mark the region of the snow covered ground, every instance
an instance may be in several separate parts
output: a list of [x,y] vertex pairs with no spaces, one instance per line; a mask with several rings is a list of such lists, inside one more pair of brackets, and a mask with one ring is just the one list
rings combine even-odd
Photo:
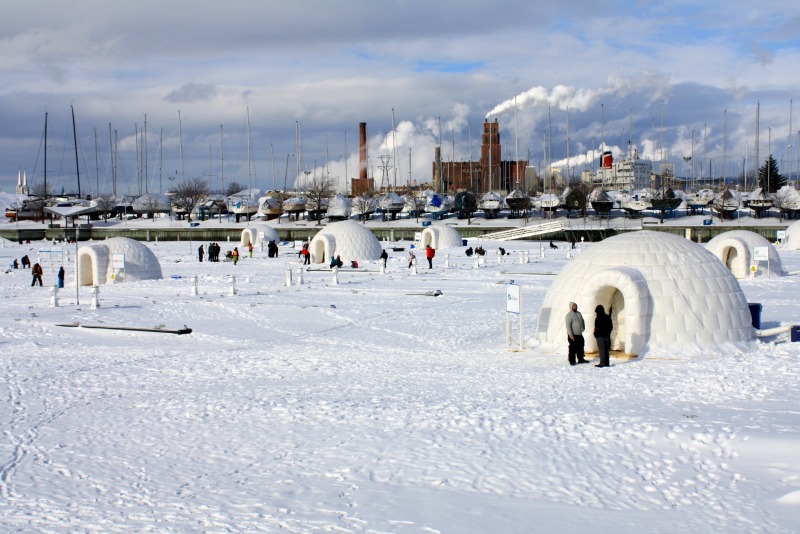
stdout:
[[[258,250],[238,264],[196,262],[197,242],[148,243],[161,262],[164,280],[101,286],[98,309],[91,309],[89,288],[81,288],[77,303],[73,261],[67,262],[67,287],[59,293],[59,307],[48,306],[57,266],[46,258],[44,288],[30,288],[30,270],[0,271],[0,371],[4,380],[0,398],[0,530],[55,532],[642,532],[800,532],[800,346],[781,335],[755,342],[752,352],[727,352],[715,348],[651,352],[636,360],[611,359],[614,367],[568,366],[565,351],[550,352],[532,342],[540,304],[555,275],[569,260],[564,249],[540,257],[538,242],[502,244],[513,254],[498,264],[495,243],[485,242],[487,265],[477,269],[461,249],[439,250],[432,270],[421,267],[415,277],[406,266],[405,253],[391,251],[386,275],[371,262],[364,273],[343,269],[335,286],[330,272],[303,272],[304,284],[286,287],[287,268],[296,283],[299,261],[291,248],[283,247],[277,260]],[[800,323],[798,276],[742,281],[748,301],[763,303],[763,328]],[[514,352],[505,340],[505,283],[512,279],[521,284],[526,351]],[[193,328],[189,335],[59,327],[73,323]],[[2,241],[1,266],[27,253],[34,262],[52,243],[19,244]],[[786,270],[800,272],[800,251],[780,251]],[[189,276],[198,275],[198,296],[191,296]],[[236,275],[236,296],[229,295],[228,275]],[[531,263],[519,264],[521,250],[530,250]],[[451,267],[442,267],[449,251]]]

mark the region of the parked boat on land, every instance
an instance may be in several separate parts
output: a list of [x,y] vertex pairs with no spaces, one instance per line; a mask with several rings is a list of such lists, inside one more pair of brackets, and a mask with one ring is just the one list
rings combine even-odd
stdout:
[[736,211],[738,211],[741,203],[738,194],[734,193],[730,189],[726,188],[725,190],[717,194],[712,202],[712,206],[720,218],[726,218],[731,219]]
[[650,207],[650,203],[646,195],[644,195],[642,191],[621,191],[615,194],[619,207],[625,211],[628,215],[628,216],[633,218],[641,216],[642,212],[646,210]]
[[589,195],[588,200],[593,210],[599,215],[605,215],[609,214],[615,204],[607,192],[600,187],[596,187]]
[[307,199],[305,196],[293,196],[283,200],[283,210],[288,216],[291,221],[293,215],[296,221],[302,213],[306,211]]
[[438,194],[429,190],[425,192],[426,199],[425,208],[424,207],[425,212],[432,215],[436,218],[441,219],[445,217],[451,211],[453,204],[449,198],[445,195]]
[[398,213],[402,211],[404,207],[404,201],[402,197],[393,191],[391,191],[379,198],[378,203],[378,207],[385,212],[390,214],[392,220],[395,220]]
[[258,212],[258,200],[261,195],[261,190],[254,188],[244,190],[229,196],[226,202],[228,211],[236,216],[237,223],[243,215],[248,220]]
[[701,190],[689,193],[685,195],[685,201],[687,209],[692,211],[693,213],[699,210],[701,211],[706,208],[710,204],[714,197],[714,192],[710,189],[699,189]]
[[510,217],[522,216],[531,206],[531,199],[525,192],[519,189],[515,189],[505,197],[505,201],[510,211]]
[[267,194],[269,195],[264,196],[259,199],[258,208],[256,215],[259,218],[266,220],[273,220],[279,218],[283,213],[283,208],[281,199],[276,196]]
[[499,194],[493,191],[489,191],[480,198],[478,205],[478,209],[484,212],[486,218],[488,219],[497,217],[499,212],[506,207],[504,198]]
[[349,198],[341,194],[336,194],[328,201],[327,215],[328,221],[339,221],[349,219],[351,214],[352,199]]

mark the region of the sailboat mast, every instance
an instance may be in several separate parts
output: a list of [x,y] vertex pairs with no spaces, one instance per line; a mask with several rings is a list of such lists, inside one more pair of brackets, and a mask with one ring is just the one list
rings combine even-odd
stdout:
[[144,114],[144,124],[142,140],[142,155],[143,159],[144,179],[144,193],[149,194],[148,181],[149,183],[148,168],[147,140],[147,116],[148,115]]
[[182,126],[180,110],[178,110],[179,126],[179,146],[180,150],[181,172],[181,180],[183,181],[185,180],[184,167],[184,154],[183,147]]
[[99,195],[99,165],[98,150],[97,131],[94,127],[95,156],[96,170],[96,185],[95,196]]
[[[397,185],[397,176],[398,168],[399,164],[397,158],[396,128],[395,123],[395,115],[394,108],[392,108],[392,128],[393,150],[393,186],[396,191]],[[791,132],[791,125],[790,130]]]
[[515,182],[515,186],[518,185],[519,179],[519,157],[518,134],[518,128],[517,105],[517,100],[515,95],[514,99],[515,123],[515,164],[514,168]]
[[350,182],[348,166],[348,156],[347,134],[347,130],[344,133],[344,153],[345,175],[345,195],[349,194],[349,186]]
[[48,191],[47,186],[47,142],[48,118],[48,114],[46,111],[45,116],[44,141],[44,192],[43,190],[44,201],[43,205],[47,204],[46,203]]
[[253,170],[251,148],[251,135],[250,126],[249,107],[246,108],[247,122],[248,150],[248,195],[250,200],[252,200],[252,182]]
[[759,153],[760,144],[759,137],[759,133],[760,127],[759,123],[760,119],[760,102],[758,102],[756,112],[756,121],[755,144],[755,172],[756,178],[758,175],[758,168],[760,164]]
[[220,161],[221,159],[220,168],[220,183],[222,195],[226,193],[225,189],[224,170],[224,136],[223,125],[220,125],[220,134],[221,152]]
[[726,186],[726,167],[727,145],[727,109],[724,110],[723,133],[723,148],[722,171],[721,175],[722,181],[722,187]]
[[77,138],[75,118],[74,112],[74,108],[75,107],[71,106],[72,115],[73,133],[74,142],[75,148],[76,170],[77,178],[77,192],[78,198],[81,198],[80,180],[80,176],[78,155],[78,151]]
[[270,143],[270,156],[271,160],[272,178],[272,188],[274,191],[275,187],[275,167],[274,148],[272,143]]

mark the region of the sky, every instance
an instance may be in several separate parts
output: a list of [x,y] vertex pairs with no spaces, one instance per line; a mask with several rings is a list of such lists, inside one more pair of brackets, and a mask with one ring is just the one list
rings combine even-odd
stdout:
[[[0,529],[4,532],[209,532],[578,533],[764,532],[786,534],[800,531],[799,343],[791,343],[785,331],[744,343],[713,344],[707,331],[694,331],[699,344],[675,344],[678,338],[652,336],[638,359],[614,353],[611,368],[597,369],[598,355],[589,353],[590,365],[568,365],[566,342],[541,343],[535,338],[552,290],[603,243],[581,242],[574,250],[558,239],[555,251],[537,241],[490,241],[469,237],[467,245],[487,249],[483,264],[464,254],[465,246],[438,249],[431,270],[421,261],[416,272],[406,266],[411,241],[381,242],[390,254],[383,274],[375,258],[359,258],[360,269],[343,268],[335,275],[318,263],[303,271],[293,242],[281,243],[277,259],[258,246],[238,262],[197,262],[198,240],[143,242],[160,266],[162,278],[135,281],[136,253],[125,247],[125,273],[100,287],[94,307],[90,287],[75,288],[76,245],[47,241],[22,243],[0,239],[0,287],[5,311],[0,316],[0,427]],[[787,246],[777,249],[785,275],[758,276],[737,282],[748,302],[762,304],[761,326],[765,331],[800,324],[800,252]],[[688,302],[713,302],[722,284],[709,263],[683,290]],[[163,228],[173,225],[168,216],[152,220],[96,222],[96,227]],[[23,254],[44,267],[43,287],[31,287],[31,270],[10,268]],[[625,268],[648,279],[644,291],[661,288],[648,264],[634,260]],[[521,315],[507,314],[508,281],[519,287]],[[652,316],[648,332],[661,331],[678,318],[668,312]],[[680,247],[662,251],[669,269],[680,274],[685,258],[673,254]],[[66,283],[53,307],[50,287],[63,263]],[[188,335],[122,330],[118,327],[179,329],[192,328]],[[589,336],[595,319],[591,307],[580,304]],[[369,226],[414,226],[414,218],[387,223],[372,221]],[[720,332],[730,319],[724,305],[713,328]],[[679,224],[701,225],[698,215],[678,218]],[[108,241],[81,241],[79,247],[103,247]],[[299,223],[269,221],[277,230]],[[221,241],[223,253],[241,243]],[[434,220],[432,228],[453,223]],[[77,324],[110,329],[60,326]]]
[[[47,179],[54,188],[76,191],[79,173],[82,193],[112,193],[112,145],[116,147],[116,194],[165,191],[181,180],[205,177],[213,190],[235,182],[264,190],[301,186],[304,176],[332,175],[344,193],[347,177],[357,176],[359,122],[368,123],[369,173],[379,185],[430,182],[434,147],[441,144],[444,161],[478,159],[482,121],[499,120],[504,159],[525,159],[538,168],[591,169],[602,143],[620,157],[630,141],[643,157],[675,165],[676,174],[704,179],[736,175],[755,168],[757,126],[760,161],[771,152],[786,173],[800,168],[800,120],[792,119],[800,54],[800,6],[787,0],[766,4],[739,1],[677,2],[565,0],[559,3],[450,1],[303,1],[282,3],[249,1],[141,2],[128,4],[82,0],[69,2],[1,0],[0,27],[0,191],[13,191],[21,170],[32,184],[44,176],[44,126],[47,113]],[[72,114],[74,110],[79,157],[76,171]]]

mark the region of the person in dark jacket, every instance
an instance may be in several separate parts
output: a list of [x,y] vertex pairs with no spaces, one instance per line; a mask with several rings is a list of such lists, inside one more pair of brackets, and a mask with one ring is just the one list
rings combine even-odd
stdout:
[[32,282],[31,287],[35,286],[38,282],[39,287],[43,285],[42,280],[43,269],[39,263],[33,264],[32,273]]
[[60,289],[64,289],[65,271],[62,265],[57,273],[58,287]]
[[388,254],[386,250],[382,250],[382,252],[380,256],[380,260],[384,269],[386,269],[387,265],[388,258]]
[[21,259],[21,264],[23,269],[31,267],[31,263],[27,255],[24,255]]
[[597,305],[595,309],[596,317],[594,327],[594,335],[596,339],[600,358],[600,363],[595,367],[610,367],[610,339],[613,328],[613,324],[611,318],[605,311],[603,305]]
[[203,262],[205,252],[204,249],[204,245],[203,247],[202,243],[198,249],[198,256],[199,262]]

